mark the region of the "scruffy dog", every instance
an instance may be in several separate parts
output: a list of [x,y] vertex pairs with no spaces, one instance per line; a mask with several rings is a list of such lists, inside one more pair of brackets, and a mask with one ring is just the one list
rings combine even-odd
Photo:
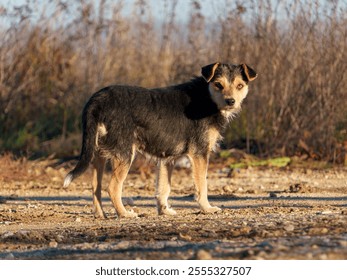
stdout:
[[122,202],[122,189],[124,181],[137,151],[148,154],[158,159],[158,167],[156,187],[156,195],[158,214],[173,215],[177,213],[168,204],[171,176],[174,164],[174,160],[184,155],[188,156],[192,164],[192,172],[197,193],[196,197],[202,212],[211,213],[221,210],[211,206],[208,201],[207,190],[207,170],[210,152],[221,138],[221,134],[228,123],[241,109],[241,105],[248,92],[248,83],[257,77],[256,72],[246,64],[235,65],[229,64],[215,63],[202,67],[201,72],[202,76],[185,83],[163,88],[148,89],[139,87],[115,85],[104,88],[94,94],[87,103],[83,111],[83,136],[82,147],[79,161],[74,169],[65,177],[64,186],[68,186],[73,179],[85,172],[91,162],[94,168],[93,179],[93,199],[96,216],[105,218],[101,203],[101,186],[103,173],[106,161],[111,159],[113,169],[108,191],[117,213],[118,217],[137,217],[135,212],[126,210]]

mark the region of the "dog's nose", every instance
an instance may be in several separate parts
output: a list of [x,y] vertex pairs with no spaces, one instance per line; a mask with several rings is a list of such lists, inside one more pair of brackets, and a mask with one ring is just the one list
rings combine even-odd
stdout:
[[226,104],[229,106],[233,106],[235,103],[235,99],[233,98],[229,98],[231,99],[225,99]]

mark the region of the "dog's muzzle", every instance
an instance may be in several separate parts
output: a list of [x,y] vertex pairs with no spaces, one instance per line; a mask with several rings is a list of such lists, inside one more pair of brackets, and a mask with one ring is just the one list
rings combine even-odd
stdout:
[[233,98],[229,98],[231,99],[225,99],[225,104],[226,102],[227,106],[233,106],[235,103],[235,99]]

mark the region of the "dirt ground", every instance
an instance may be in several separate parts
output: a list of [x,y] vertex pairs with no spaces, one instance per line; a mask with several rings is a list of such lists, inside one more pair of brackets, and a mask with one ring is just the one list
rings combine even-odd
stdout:
[[107,172],[104,181],[103,199],[104,209],[108,216],[106,220],[94,219],[91,196],[91,170],[79,178],[66,189],[62,187],[63,178],[74,162],[60,164],[53,160],[38,161],[12,160],[10,156],[2,156],[0,162],[0,259],[347,259],[347,167],[338,167],[323,169],[286,167],[282,168],[264,167],[229,170],[223,162],[212,162],[209,168],[209,193],[210,203],[223,208],[222,212],[215,214],[204,214],[200,212],[194,199],[194,189],[190,169],[181,168],[174,171],[172,192],[170,202],[179,215],[171,217],[157,215],[154,197],[154,175],[134,167],[127,178],[125,185],[124,196],[129,207],[139,214],[139,219],[117,219],[106,190],[110,176]]

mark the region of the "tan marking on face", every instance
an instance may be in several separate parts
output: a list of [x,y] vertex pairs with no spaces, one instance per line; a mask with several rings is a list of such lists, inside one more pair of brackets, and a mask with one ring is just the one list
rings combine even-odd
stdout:
[[[217,104],[224,104],[225,94],[225,93],[230,91],[230,84],[227,78],[225,77],[218,77],[218,78],[213,81],[214,82],[209,83],[209,90],[212,100]],[[223,85],[223,89],[219,89],[216,85],[219,82],[222,87]]]
[[[243,80],[241,76],[237,76],[232,83],[225,77],[219,77],[209,84],[209,90],[212,98],[216,104],[220,104],[224,102],[219,99],[228,99],[232,98],[235,100],[235,104],[231,107],[227,107],[221,111],[225,117],[230,118],[236,114],[241,110],[241,106],[243,101],[246,97],[248,92],[248,87],[247,83]],[[215,83],[219,83],[224,89],[219,89],[217,84]]]
[[233,97],[235,99],[235,103],[234,108],[240,110],[241,108],[241,106],[243,101],[246,97],[248,92],[248,86],[244,80],[240,77],[238,75],[234,80],[231,86],[232,90],[232,99]]
[[214,83],[212,83],[216,90],[219,90],[217,86],[214,84],[219,83],[223,86],[223,89],[224,87],[223,91],[228,89],[230,86],[230,84],[227,78],[223,76],[221,77],[219,77],[212,82]]

